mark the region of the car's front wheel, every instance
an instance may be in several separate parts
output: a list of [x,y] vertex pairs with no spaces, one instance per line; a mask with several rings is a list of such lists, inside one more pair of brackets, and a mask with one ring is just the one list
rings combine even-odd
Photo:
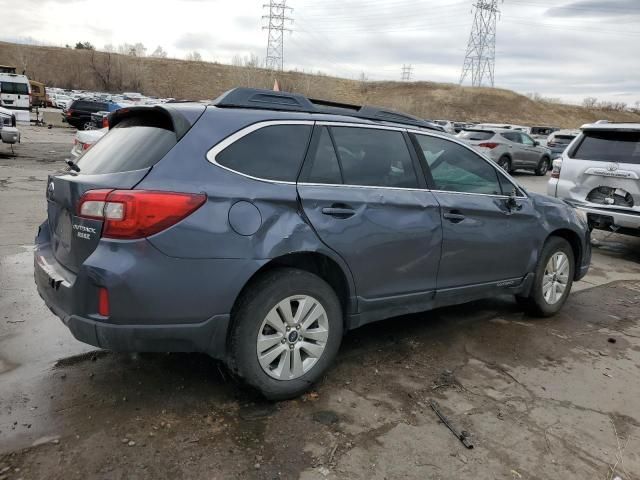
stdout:
[[230,366],[244,381],[259,391],[268,399],[279,400],[299,396],[321,377],[336,356],[341,342],[343,325],[342,310],[338,297],[331,287],[319,277],[306,271],[290,268],[279,268],[263,275],[249,285],[239,302],[233,314],[230,347]]
[[535,315],[546,317],[556,314],[564,305],[572,287],[575,269],[574,253],[571,246],[565,239],[558,237],[550,237],[545,244],[541,252],[535,272],[534,284],[528,297],[521,297],[517,299],[522,303]]

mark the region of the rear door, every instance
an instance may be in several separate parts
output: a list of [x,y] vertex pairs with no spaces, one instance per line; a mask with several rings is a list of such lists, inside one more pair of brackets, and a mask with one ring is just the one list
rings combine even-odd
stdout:
[[515,168],[526,166],[528,165],[527,152],[522,142],[522,139],[520,133],[515,131],[509,132],[501,132],[500,135],[507,140],[508,153],[509,153],[512,159],[512,167]]
[[47,184],[47,198],[48,222],[53,252],[58,262],[71,271],[76,272],[85,259],[91,254],[98,244],[101,235],[102,221],[78,218],[76,209],[80,198],[86,191],[96,189],[130,189],[142,180],[151,167],[165,155],[178,141],[169,116],[157,112],[135,115],[122,119],[107,135],[81,156],[77,164],[79,172],[70,171],[60,174],[50,175]]
[[565,196],[580,201],[586,201],[614,208],[631,209],[640,212],[640,130],[587,129],[566,154],[562,164],[559,183],[566,192]]
[[29,89],[29,84],[25,81],[23,82],[18,79],[14,79],[10,78],[0,81],[0,106],[15,109],[28,110],[30,106]]
[[322,241],[346,261],[354,277],[361,312],[392,308],[394,312],[419,310],[431,301],[434,293],[442,240],[439,207],[434,195],[428,191],[414,151],[410,148],[408,136],[402,130],[328,124],[316,126],[311,145],[298,185],[298,190],[304,212]]
[[[516,284],[527,274],[537,247],[536,241],[537,215],[530,200],[488,162],[472,150],[450,140],[429,135],[415,135],[419,147],[429,168],[433,192],[441,208],[443,237],[442,254],[437,281],[438,297],[466,298],[465,294],[473,296],[495,287],[497,283],[507,286]],[[518,207],[510,210],[507,202],[509,194],[515,188]]]

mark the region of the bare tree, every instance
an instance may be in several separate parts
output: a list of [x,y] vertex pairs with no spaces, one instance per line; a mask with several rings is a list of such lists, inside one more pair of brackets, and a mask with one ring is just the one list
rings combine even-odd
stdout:
[[596,107],[598,103],[598,99],[595,97],[587,97],[583,100],[582,105],[583,107],[592,109]]
[[167,56],[167,52],[161,47],[163,46],[157,46],[157,48],[152,52],[150,56],[156,58],[166,58]]
[[96,76],[102,85],[103,89],[108,91],[112,89],[112,72],[113,68],[112,53],[110,52],[100,53],[96,54],[96,52],[92,50],[90,58],[90,66]]
[[202,61],[202,57],[200,53],[197,51],[193,51],[189,53],[188,53],[186,57],[186,60],[191,61],[198,61],[198,62]]

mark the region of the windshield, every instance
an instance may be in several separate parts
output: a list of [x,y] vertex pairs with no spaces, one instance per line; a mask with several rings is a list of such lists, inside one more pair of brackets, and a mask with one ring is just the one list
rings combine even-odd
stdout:
[[6,94],[12,94],[27,95],[29,92],[27,83],[10,82],[0,82],[0,92]]
[[577,159],[608,162],[623,163],[640,164],[640,131],[585,131],[583,139],[570,157]]

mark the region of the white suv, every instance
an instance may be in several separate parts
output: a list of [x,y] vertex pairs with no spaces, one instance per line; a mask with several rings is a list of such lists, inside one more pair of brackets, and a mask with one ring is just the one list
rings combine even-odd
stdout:
[[581,126],[581,132],[565,150],[561,158],[554,160],[552,176],[548,184],[548,194],[562,199],[586,213],[590,227],[640,236],[640,123],[597,123]]

